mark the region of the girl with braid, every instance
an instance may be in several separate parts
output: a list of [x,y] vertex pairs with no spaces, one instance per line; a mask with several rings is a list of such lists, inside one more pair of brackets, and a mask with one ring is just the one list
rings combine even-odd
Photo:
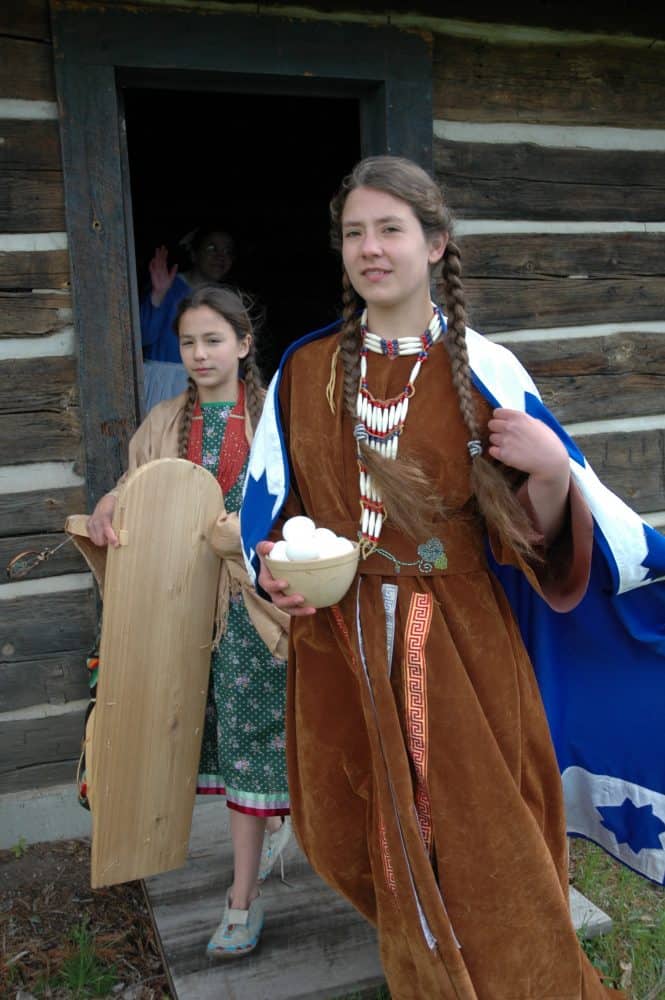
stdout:
[[[223,508],[208,540],[223,559],[217,615],[218,626],[213,651],[197,792],[227,796],[234,856],[234,879],[227,895],[222,921],[207,946],[210,956],[226,958],[248,953],[257,946],[263,923],[263,906],[259,888],[290,837],[289,804],[286,776],[284,718],[288,616],[257,596],[248,579],[241,557],[238,516],[249,445],[263,405],[264,391],[254,356],[254,339],[249,315],[239,295],[228,289],[201,285],[179,304],[175,322],[181,357],[190,379],[185,393],[154,406],[129,443],[129,472],[154,458],[181,457],[198,463],[214,475],[222,486]],[[88,535],[96,545],[119,544],[111,522],[126,473],[115,488],[100,500],[88,522]],[[238,378],[241,361],[244,379]]]
[[[593,519],[570,475],[568,453],[553,429],[522,410],[494,407],[473,383],[468,355],[483,338],[467,329],[460,256],[439,187],[419,165],[395,156],[380,156],[360,161],[331,202],[332,239],[344,262],[342,323],[304,338],[287,355],[273,383],[253,446],[240,519],[247,570],[256,573],[258,589],[291,616],[287,696],[287,755],[294,830],[314,869],[377,926],[383,966],[393,1000],[596,1000],[609,994],[580,947],[569,912],[567,857],[561,779],[534,671],[506,596],[487,560],[519,567],[544,601],[563,613],[585,594]],[[304,513],[320,526],[361,542],[358,577],[338,605],[316,611],[271,575],[263,559],[274,545],[270,522],[256,529],[262,488],[282,518]],[[269,413],[273,395],[283,430],[270,447]],[[442,305],[431,299],[432,271],[441,268]],[[281,447],[286,453],[281,495],[276,467]]]

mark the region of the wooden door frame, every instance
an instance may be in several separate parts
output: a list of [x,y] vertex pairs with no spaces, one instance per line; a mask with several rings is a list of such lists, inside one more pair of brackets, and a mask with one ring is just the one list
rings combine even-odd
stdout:
[[173,86],[178,76],[190,75],[191,86],[275,94],[304,93],[319,96],[355,96],[361,105],[361,155],[390,152],[411,157],[430,170],[432,151],[432,92],[431,39],[419,33],[380,26],[255,15],[150,7],[121,8],[97,3],[86,6],[78,0],[50,0],[64,176],[67,229],[71,266],[75,323],[79,352],[79,380],[89,505],[112,486],[126,466],[128,440],[135,429],[139,413],[142,364],[125,141],[121,89],[128,81],[152,79]]

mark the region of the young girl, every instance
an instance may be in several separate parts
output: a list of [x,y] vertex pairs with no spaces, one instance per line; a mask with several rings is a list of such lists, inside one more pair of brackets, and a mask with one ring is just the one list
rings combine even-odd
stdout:
[[[225,623],[222,639],[213,651],[198,791],[207,794],[226,794],[230,814],[234,859],[234,880],[227,897],[222,921],[208,944],[208,953],[222,958],[247,953],[257,945],[263,922],[263,907],[258,888],[288,840],[290,825],[285,763],[284,712],[287,615],[256,596],[248,581],[241,559],[237,513],[252,433],[260,415],[264,393],[256,364],[250,319],[239,296],[228,289],[203,285],[180,303],[175,322],[182,360],[189,376],[188,391],[155,407],[133,436],[129,449],[129,472],[145,462],[162,457],[184,457],[202,465],[219,479],[225,506],[209,541],[224,559],[220,589],[224,606],[218,608],[218,619]],[[100,500],[88,522],[89,536],[96,545],[119,544],[111,523],[124,476],[116,488]],[[243,361],[244,381],[239,380],[239,361]]]
[[[466,339],[481,351],[478,334],[467,337],[460,257],[439,188],[419,166],[397,157],[376,157],[360,162],[331,203],[333,241],[343,259],[343,322],[327,335],[311,335],[290,353],[275,384],[284,438],[270,437],[266,413],[257,431],[240,519],[249,571],[272,547],[256,520],[260,484],[265,484],[274,510],[292,480],[282,517],[304,512],[319,525],[361,542],[360,574],[340,604],[316,613],[260,563],[259,586],[291,617],[287,714],[287,748],[293,820],[299,840],[316,870],[377,926],[384,970],[393,999],[591,1000],[608,994],[580,947],[569,913],[567,857],[561,779],[534,673],[506,596],[487,563],[485,527],[496,559],[519,567],[550,606],[566,612],[582,598],[589,572],[592,516],[570,476],[567,450],[549,426],[517,409],[494,408],[472,383]],[[430,299],[431,272],[440,265],[447,318]],[[287,473],[277,469],[282,446]]]

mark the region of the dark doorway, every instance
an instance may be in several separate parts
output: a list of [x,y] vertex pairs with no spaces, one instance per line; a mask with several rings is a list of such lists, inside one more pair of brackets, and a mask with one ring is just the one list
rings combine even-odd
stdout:
[[167,245],[170,259],[184,268],[182,237],[199,225],[229,230],[236,244],[236,261],[225,280],[254,296],[264,316],[260,358],[265,377],[272,375],[286,346],[305,333],[332,321],[340,313],[340,259],[329,248],[328,203],[343,176],[360,157],[360,115],[358,99],[206,91],[127,88],[124,97],[138,289],[141,296],[150,285],[147,266],[156,246]]

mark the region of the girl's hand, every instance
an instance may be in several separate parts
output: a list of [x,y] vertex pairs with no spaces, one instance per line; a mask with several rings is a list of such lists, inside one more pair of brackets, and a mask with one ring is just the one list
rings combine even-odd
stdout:
[[155,309],[159,307],[174,281],[178,268],[176,263],[172,268],[168,269],[168,248],[163,245],[156,249],[155,253],[148,266],[151,280],[151,301]]
[[541,421],[523,412],[498,407],[489,422],[490,440],[489,454],[501,462],[528,474],[527,490],[531,505],[536,516],[538,530],[542,533],[546,546],[554,539],[561,529],[566,509],[570,480],[570,468],[568,454],[563,444],[554,431]]
[[273,603],[280,609],[293,616],[302,616],[314,614],[317,610],[313,607],[305,605],[303,596],[298,594],[287,595],[285,592],[288,586],[287,581],[273,578],[266,565],[263,557],[269,553],[275,544],[269,541],[262,541],[257,544],[256,550],[261,562],[261,566],[258,581],[263,590],[268,593]]
[[112,527],[112,520],[118,498],[112,494],[107,494],[101,498],[87,522],[88,536],[95,545],[102,546],[110,544],[116,549],[119,545],[119,540]]
[[556,434],[543,422],[521,411],[502,408],[496,408],[489,422],[490,440],[489,454],[503,463],[544,481],[558,482],[569,477],[569,461],[566,449]]

